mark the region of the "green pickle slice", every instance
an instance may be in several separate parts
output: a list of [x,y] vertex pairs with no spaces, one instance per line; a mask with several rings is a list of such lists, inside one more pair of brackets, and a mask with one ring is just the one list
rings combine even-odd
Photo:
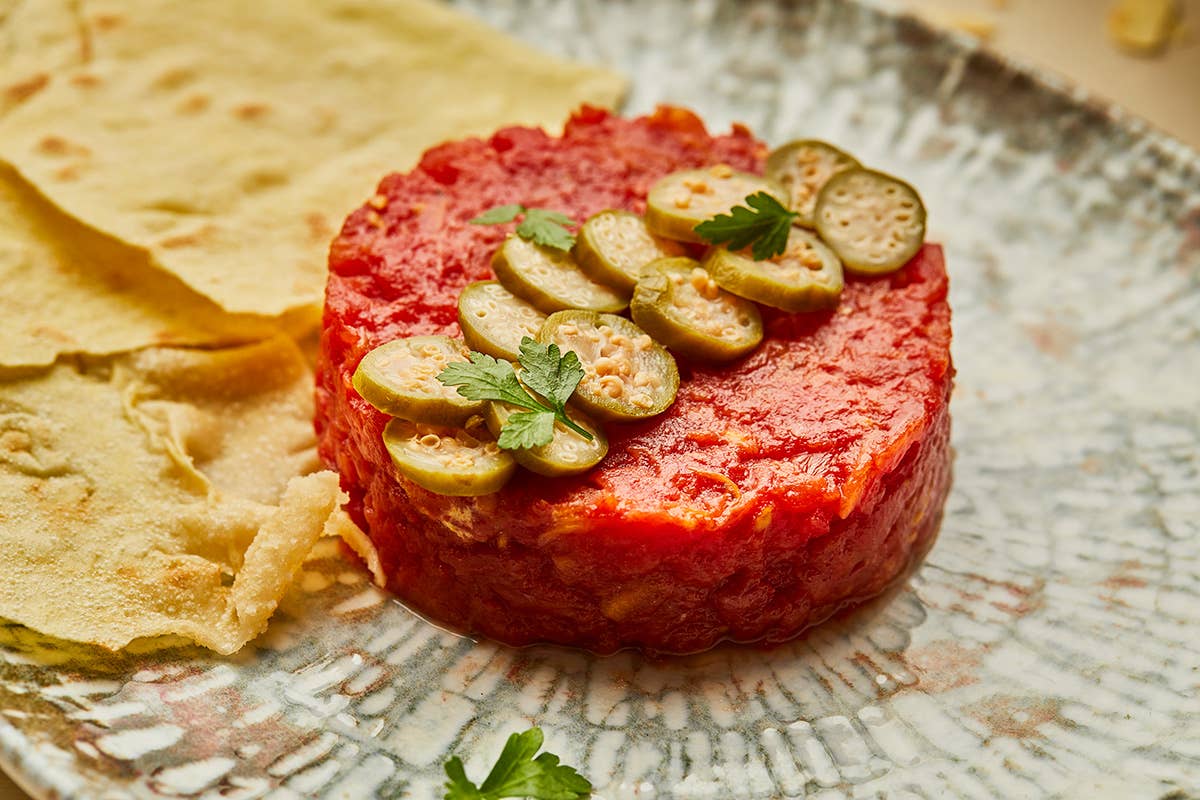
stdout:
[[684,255],[684,247],[677,242],[652,236],[640,216],[631,212],[609,209],[592,216],[581,227],[573,253],[580,268],[592,279],[626,292],[632,292],[645,265],[659,258]]
[[540,343],[556,343],[562,351],[573,350],[579,357],[585,373],[572,398],[573,402],[585,412],[601,420],[618,421],[635,421],[660,414],[673,403],[679,384],[678,368],[671,354],[634,323],[616,315],[582,311],[564,311],[550,315],[538,336]]
[[696,260],[689,258],[668,258],[658,260],[648,265],[634,292],[630,308],[634,322],[659,342],[674,352],[696,359],[711,361],[726,361],[743,355],[754,349],[762,340],[763,330],[761,316],[755,304],[723,290]]
[[388,342],[370,351],[360,362],[352,378],[353,385],[357,392],[375,408],[392,416],[426,423],[444,425],[462,425],[470,416],[483,414],[484,401],[472,401],[461,396],[454,387],[445,386],[437,380],[438,374],[451,362],[468,360],[468,352],[462,341],[443,336],[417,336]]
[[499,448],[480,415],[469,420],[467,429],[430,425],[399,419],[390,420],[383,432],[383,440],[394,464],[400,473],[422,487],[438,494],[454,496],[475,496],[496,492],[509,480],[516,468],[516,462],[509,453]]
[[693,230],[699,224],[717,215],[729,213],[732,207],[744,204],[746,197],[764,190],[783,202],[786,195],[779,185],[761,176],[734,171],[727,165],[717,165],[710,168],[670,173],[652,186],[648,194],[645,223],[651,234],[680,241],[702,243],[706,241]]
[[465,341],[470,348],[497,358],[515,362],[519,357],[519,344],[524,335],[535,339],[547,315],[507,290],[498,281],[482,281],[469,284],[460,293],[458,303],[458,319]]
[[821,188],[835,175],[846,170],[860,167],[859,162],[852,156],[826,142],[818,140],[796,140],[771,151],[767,159],[765,172],[768,177],[778,182],[786,190],[790,209],[799,214],[798,223],[810,228],[815,225],[815,208],[817,196]]
[[890,175],[866,169],[855,169],[838,174],[827,183],[818,196],[816,207],[816,229],[850,271],[867,275],[885,274],[899,269],[913,257],[924,242],[926,210],[917,192],[908,184]]
[[569,253],[542,246],[513,235],[508,238],[493,256],[492,267],[501,284],[511,292],[547,314],[566,309],[584,309],[603,312],[619,312],[627,306],[627,296],[593,280],[584,274]]
[[[604,458],[608,451],[608,440],[601,428],[593,421],[573,409],[568,409],[568,414],[572,420],[592,434],[593,439],[589,441],[560,422],[555,422],[554,437],[549,444],[533,448],[520,448],[508,451],[518,464],[535,473],[549,477],[556,477],[580,474],[592,468]],[[486,413],[488,428],[497,436],[510,415],[524,410],[506,403],[491,402]]]
[[760,261],[753,259],[748,250],[732,252],[724,248],[712,248],[702,264],[718,285],[737,296],[789,312],[815,311],[836,306],[844,286],[843,266],[834,251],[810,231],[794,226],[789,233],[786,249],[782,255]]

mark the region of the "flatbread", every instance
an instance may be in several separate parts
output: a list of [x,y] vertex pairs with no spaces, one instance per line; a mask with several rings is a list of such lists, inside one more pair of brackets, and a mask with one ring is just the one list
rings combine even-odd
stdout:
[[31,3],[20,0],[0,0],[0,117],[48,85],[51,74],[82,65],[90,58],[90,49],[80,33],[77,4],[64,1]]
[[[228,311],[272,316],[319,303],[324,282],[326,246],[346,213],[367,197],[385,172],[408,168],[425,148],[444,139],[488,133],[506,123],[558,125],[581,101],[610,107],[620,99],[625,82],[611,73],[547,57],[431,0],[322,0],[318,2],[217,0],[44,0],[45,16],[14,14],[0,22],[1,38],[24,43],[26,28],[35,29],[51,64],[44,68],[28,43],[1,57],[0,161],[7,162],[65,213],[146,252],[153,260]],[[70,5],[80,11],[66,18],[60,8]]]
[[61,362],[30,377],[0,383],[0,575],[0,615],[58,637],[118,648],[140,637],[179,634],[221,653],[233,653],[262,630],[307,552],[328,525],[335,535],[341,528],[337,475],[319,469],[311,423],[311,375],[295,343],[283,336],[252,345],[213,351],[155,348],[117,357]]
[[[228,313],[152,262],[148,253],[91,229],[60,212],[7,166],[0,164],[0,283],[4,288],[0,298],[0,366],[46,366],[63,353],[109,354],[153,345],[222,344],[259,340],[277,333],[281,322],[267,317]],[[304,320],[295,320],[295,327],[303,327]]]

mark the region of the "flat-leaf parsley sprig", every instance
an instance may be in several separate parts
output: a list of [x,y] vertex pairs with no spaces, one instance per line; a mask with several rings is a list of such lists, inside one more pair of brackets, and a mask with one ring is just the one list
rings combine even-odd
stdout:
[[527,241],[565,251],[570,251],[575,244],[576,236],[567,227],[579,225],[573,218],[556,211],[539,208],[528,208],[520,204],[509,204],[495,207],[470,220],[471,224],[487,225],[502,224],[513,221],[520,215],[524,215],[522,220],[515,229],[516,234]]
[[793,220],[799,217],[798,213],[790,211],[769,193],[761,191],[746,197],[746,206],[734,206],[728,214],[720,214],[695,226],[694,231],[711,244],[728,244],[730,249],[738,250],[752,245],[752,253],[755,260],[765,260],[784,253]]
[[536,727],[521,733],[514,733],[508,739],[498,760],[479,787],[467,779],[461,759],[455,755],[443,765],[448,778],[444,800],[499,800],[503,798],[531,798],[535,800],[579,800],[590,795],[593,786],[573,768],[560,764],[558,756],[548,753],[536,754],[544,742],[543,731]]
[[589,441],[593,439],[592,434],[569,418],[565,410],[565,405],[584,376],[584,371],[577,354],[571,350],[563,354],[555,343],[544,345],[525,335],[521,340],[519,362],[523,370],[519,381],[510,363],[479,352],[470,352],[470,362],[451,362],[437,377],[442,384],[456,387],[459,394],[468,399],[503,402],[525,409],[508,417],[496,441],[501,449],[531,448],[548,444],[552,441],[555,422],[560,422]]

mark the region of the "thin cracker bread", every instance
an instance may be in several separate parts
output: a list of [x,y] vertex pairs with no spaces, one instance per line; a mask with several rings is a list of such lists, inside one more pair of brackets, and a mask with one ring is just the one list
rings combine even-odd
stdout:
[[[230,312],[272,315],[319,302],[324,283],[326,247],[345,213],[363,200],[383,173],[409,167],[424,149],[444,139],[487,133],[506,123],[558,125],[581,102],[610,106],[619,100],[625,83],[612,73],[543,56],[469,18],[428,0],[396,0],[392,2],[263,0],[249,4],[236,0],[85,0],[75,29],[49,36],[55,67],[35,70],[27,53],[10,70],[0,57],[0,73],[14,77],[1,94],[23,85],[27,94],[0,118],[0,156],[68,215],[150,253],[155,261]],[[76,36],[84,57],[78,66],[62,66],[63,37]],[[1,23],[0,33],[19,40],[18,22]]]
[[262,630],[308,550],[328,525],[335,534],[341,526],[337,475],[318,469],[311,423],[311,375],[295,344],[281,337],[249,346],[213,351],[154,348],[119,357],[62,362],[31,377],[0,383],[0,575],[0,615],[58,637],[119,648],[139,638],[177,633],[224,654],[234,652]]
[[241,343],[271,336],[281,324],[271,318],[227,312],[153,263],[148,253],[91,229],[60,212],[8,166],[0,165],[0,283],[5,289],[0,295],[0,366],[47,366],[63,353],[109,354],[154,345],[172,345]]

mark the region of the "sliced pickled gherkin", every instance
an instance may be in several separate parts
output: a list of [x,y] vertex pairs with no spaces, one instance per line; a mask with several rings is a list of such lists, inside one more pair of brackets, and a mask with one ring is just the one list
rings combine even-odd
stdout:
[[572,350],[578,355],[585,373],[571,400],[585,412],[603,420],[632,421],[654,416],[666,410],[674,400],[679,384],[678,368],[672,355],[634,323],[616,315],[582,311],[564,311],[550,315],[538,336],[540,343],[556,343],[562,351]]
[[454,496],[473,496],[497,492],[515,472],[516,462],[508,452],[501,450],[488,430],[482,417],[477,416],[468,421],[468,428],[461,428],[431,425],[399,419],[390,420],[383,432],[383,441],[397,470],[415,483],[435,493]]
[[744,204],[747,196],[760,192],[767,192],[783,202],[787,196],[777,184],[761,176],[734,171],[727,165],[717,165],[707,169],[681,171],[669,174],[652,186],[648,194],[645,223],[651,234],[680,241],[701,243],[705,241],[693,228],[719,214],[728,214],[733,207]]
[[388,342],[370,351],[360,362],[352,378],[353,386],[362,397],[379,410],[392,416],[431,424],[460,425],[473,415],[480,415],[485,407],[483,401],[471,401],[458,394],[455,388],[444,385],[436,378],[448,363],[467,360],[468,352],[462,341],[443,336],[417,336]]
[[501,284],[511,292],[547,314],[566,309],[583,309],[606,312],[616,312],[624,309],[629,301],[627,296],[593,280],[584,274],[569,253],[541,246],[516,236],[510,236],[493,256],[492,267]]
[[[530,448],[520,448],[508,451],[518,464],[535,473],[549,477],[575,475],[586,471],[600,462],[608,452],[608,441],[602,430],[595,422],[570,408],[568,414],[572,421],[587,430],[593,437],[590,441],[556,420],[552,442],[546,445]],[[491,402],[486,413],[487,425],[497,437],[510,416],[524,409],[502,402]]]
[[655,259],[684,255],[684,248],[677,242],[656,237],[649,233],[643,218],[631,212],[611,209],[600,212],[586,220],[579,232],[573,253],[581,269],[593,279],[626,292],[632,292],[643,267]]
[[918,194],[910,185],[890,175],[866,169],[855,169],[838,174],[828,182],[819,194],[816,206],[816,229],[850,271],[870,275],[885,274],[899,269],[913,257],[924,242],[926,210]]
[[633,321],[660,343],[675,352],[692,358],[711,361],[726,361],[749,353],[763,338],[763,328],[760,314],[755,304],[721,289],[708,273],[696,260],[688,258],[668,258],[658,260],[648,265],[634,292],[630,308]]
[[798,140],[779,147],[769,154],[766,164],[766,175],[780,184],[787,193],[789,207],[800,215],[796,222],[811,228],[815,225],[814,214],[817,195],[828,180],[840,172],[860,166],[859,162],[853,157],[832,145],[819,140]]
[[794,226],[789,233],[785,253],[767,260],[755,260],[748,251],[732,252],[724,248],[713,248],[702,263],[716,283],[726,290],[740,297],[790,312],[814,311],[836,306],[844,285],[843,269],[837,255],[812,232]]
[[504,360],[515,361],[520,357],[519,347],[521,339],[526,336],[535,338],[547,315],[507,290],[498,281],[482,281],[469,284],[460,293],[458,303],[458,320],[466,343],[472,349]]

